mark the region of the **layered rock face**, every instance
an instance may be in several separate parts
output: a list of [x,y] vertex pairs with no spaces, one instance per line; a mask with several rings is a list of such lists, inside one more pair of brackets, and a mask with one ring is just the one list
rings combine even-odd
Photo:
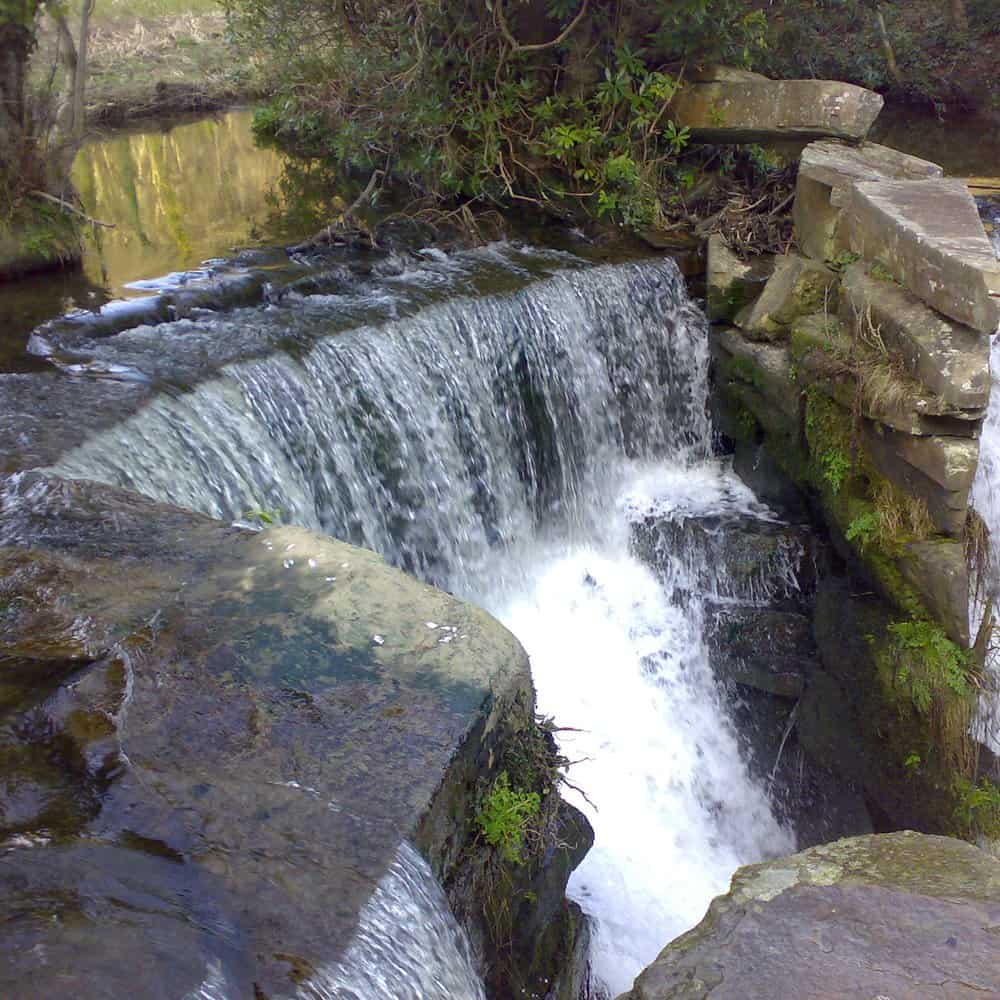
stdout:
[[958,1000],[1000,995],[1000,964],[996,959],[996,936],[1000,929],[1000,863],[971,845],[952,839],[906,832],[841,840],[771,862],[739,869],[728,893],[715,899],[700,924],[670,944],[620,1000],[768,1000],[787,997],[889,997],[905,1000]]
[[143,969],[145,996],[193,996],[214,975],[232,997],[289,996],[342,956],[362,909],[405,838],[416,840],[488,959],[498,954],[476,875],[492,863],[475,825],[477,797],[515,755],[521,784],[534,785],[558,839],[516,871],[518,895],[490,900],[516,909],[529,894],[546,901],[531,917],[539,938],[515,949],[525,980],[562,975],[576,918],[563,897],[566,877],[591,843],[586,820],[559,800],[546,764],[547,736],[536,728],[528,660],[516,639],[486,613],[389,567],[376,554],[294,527],[248,532],[108,486],[23,472],[0,482],[0,750],[5,765],[0,804],[3,963],[0,991],[4,997],[131,995],[128,978]]
[[762,454],[808,496],[857,585],[845,587],[829,576],[819,582],[817,634],[823,670],[805,683],[797,733],[815,758],[835,761],[846,778],[858,782],[889,823],[954,833],[957,783],[976,781],[976,751],[966,733],[975,709],[989,615],[980,632],[971,602],[966,548],[976,529],[968,498],[978,462],[978,440],[990,393],[989,338],[1000,322],[1000,269],[970,193],[933,164],[869,143],[854,146],[823,139],[803,150],[793,210],[800,251],[773,260],[771,276],[755,299],[762,262],[750,274],[717,237],[709,244],[709,300],[724,430],[737,441],[737,469]]

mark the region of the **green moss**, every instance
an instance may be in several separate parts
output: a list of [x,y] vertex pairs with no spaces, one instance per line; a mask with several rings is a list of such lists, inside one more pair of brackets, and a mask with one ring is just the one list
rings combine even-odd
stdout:
[[851,264],[861,259],[861,254],[853,251],[844,250],[838,253],[832,258],[828,259],[825,263],[832,269],[836,271],[842,271]]
[[879,261],[875,261],[871,266],[868,273],[873,279],[888,283],[898,284],[897,280],[890,270],[883,264]]
[[855,517],[846,528],[845,537],[849,542],[857,542],[863,552],[876,542],[878,538],[881,520],[877,511],[871,510]]
[[839,496],[855,470],[853,439],[850,414],[811,386],[807,392],[806,431],[814,477],[821,490],[828,490],[835,497]]
[[760,425],[753,413],[741,402],[737,406],[735,417],[735,426],[738,440],[752,443],[756,441],[760,433]]
[[748,358],[744,357],[733,357],[724,363],[724,373],[728,378],[748,384],[755,388],[762,389],[764,384],[764,375],[758,365]]
[[59,264],[78,258],[80,253],[81,235],[78,217],[40,200],[25,201],[13,216],[0,223],[0,273],[9,270],[17,271],[27,266],[36,267],[43,263]]
[[976,695],[970,680],[972,662],[970,654],[948,639],[941,627],[928,620],[911,620],[892,623],[888,630],[892,639],[892,650],[896,660],[898,680],[907,687],[914,705],[921,714],[929,715],[936,698],[949,699],[953,696],[964,700]]

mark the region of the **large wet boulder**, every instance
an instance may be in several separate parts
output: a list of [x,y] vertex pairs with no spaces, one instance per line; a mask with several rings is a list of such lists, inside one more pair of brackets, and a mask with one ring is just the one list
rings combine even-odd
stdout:
[[808,527],[734,513],[709,517],[649,516],[631,524],[631,547],[637,558],[659,575],[682,587],[691,585],[712,602],[735,602],[780,610],[800,610],[812,590],[815,580],[814,537]]
[[682,88],[670,106],[670,115],[677,125],[689,128],[694,141],[713,143],[762,143],[836,138],[856,142],[865,137],[883,106],[883,98],[876,93],[848,83],[819,80],[774,80],[752,73],[728,71],[713,74],[715,79],[690,84]]
[[997,936],[1000,931],[1000,863],[981,850],[958,840],[906,832],[847,839],[737,871],[728,894],[715,898],[701,924],[668,945],[620,1000],[774,1000],[787,997],[893,998],[897,1000],[960,1000],[1000,995],[1000,964],[997,960]]
[[[137,969],[153,984],[143,996],[186,997],[214,976],[232,997],[285,997],[344,952],[362,909],[404,839],[415,838],[446,885],[474,855],[476,794],[494,779],[513,743],[549,746],[536,726],[528,660],[515,638],[486,613],[391,568],[374,554],[298,528],[274,527],[255,534],[111,487],[23,472],[0,483],[0,758],[6,765],[1,795],[0,939],[10,960],[0,970],[0,996],[132,997]],[[536,919],[536,931],[565,916],[564,877],[589,844],[585,821],[561,803],[552,782],[539,788],[563,840],[547,845],[545,863],[524,868],[524,893],[545,894],[547,912]]]
[[706,637],[710,660],[714,671],[723,682],[749,687],[779,697],[795,699],[802,694],[807,676],[815,666],[817,658],[810,619],[801,613],[751,605],[717,602],[708,607],[706,617]]

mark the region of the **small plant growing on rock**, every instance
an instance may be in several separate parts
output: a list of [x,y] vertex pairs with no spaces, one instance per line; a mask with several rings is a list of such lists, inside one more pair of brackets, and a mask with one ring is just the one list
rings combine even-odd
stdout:
[[862,550],[866,549],[879,537],[881,528],[881,517],[877,511],[869,511],[855,518],[848,526],[845,533],[846,539],[851,542],[857,541]]
[[477,815],[477,822],[487,842],[498,849],[505,860],[515,864],[523,863],[522,854],[525,832],[530,821],[538,814],[540,806],[540,796],[535,792],[520,791],[511,787],[507,771],[502,771],[485,798]]
[[980,835],[990,838],[994,838],[1000,835],[1000,788],[984,777],[975,784],[967,779],[959,779],[956,784],[957,802],[954,815],[966,836],[970,838]]
[[855,252],[846,250],[840,252],[826,261],[827,265],[832,269],[839,272],[842,271],[851,264],[861,259],[861,255]]

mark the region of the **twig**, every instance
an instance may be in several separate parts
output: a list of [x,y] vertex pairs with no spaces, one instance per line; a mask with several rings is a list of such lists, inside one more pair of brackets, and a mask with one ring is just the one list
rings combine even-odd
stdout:
[[116,228],[115,224],[104,222],[93,218],[72,204],[56,196],[40,190],[34,189],[29,192],[31,195],[45,199],[60,206],[85,220],[87,222],[95,226],[106,228]]
[[589,0],[584,0],[580,10],[567,27],[554,39],[546,43],[524,44],[517,42],[510,30],[503,12],[503,0],[497,0],[496,6],[497,22],[499,28],[506,41],[510,44],[513,53],[545,50],[556,46],[563,42],[576,27],[586,14],[589,4]]

